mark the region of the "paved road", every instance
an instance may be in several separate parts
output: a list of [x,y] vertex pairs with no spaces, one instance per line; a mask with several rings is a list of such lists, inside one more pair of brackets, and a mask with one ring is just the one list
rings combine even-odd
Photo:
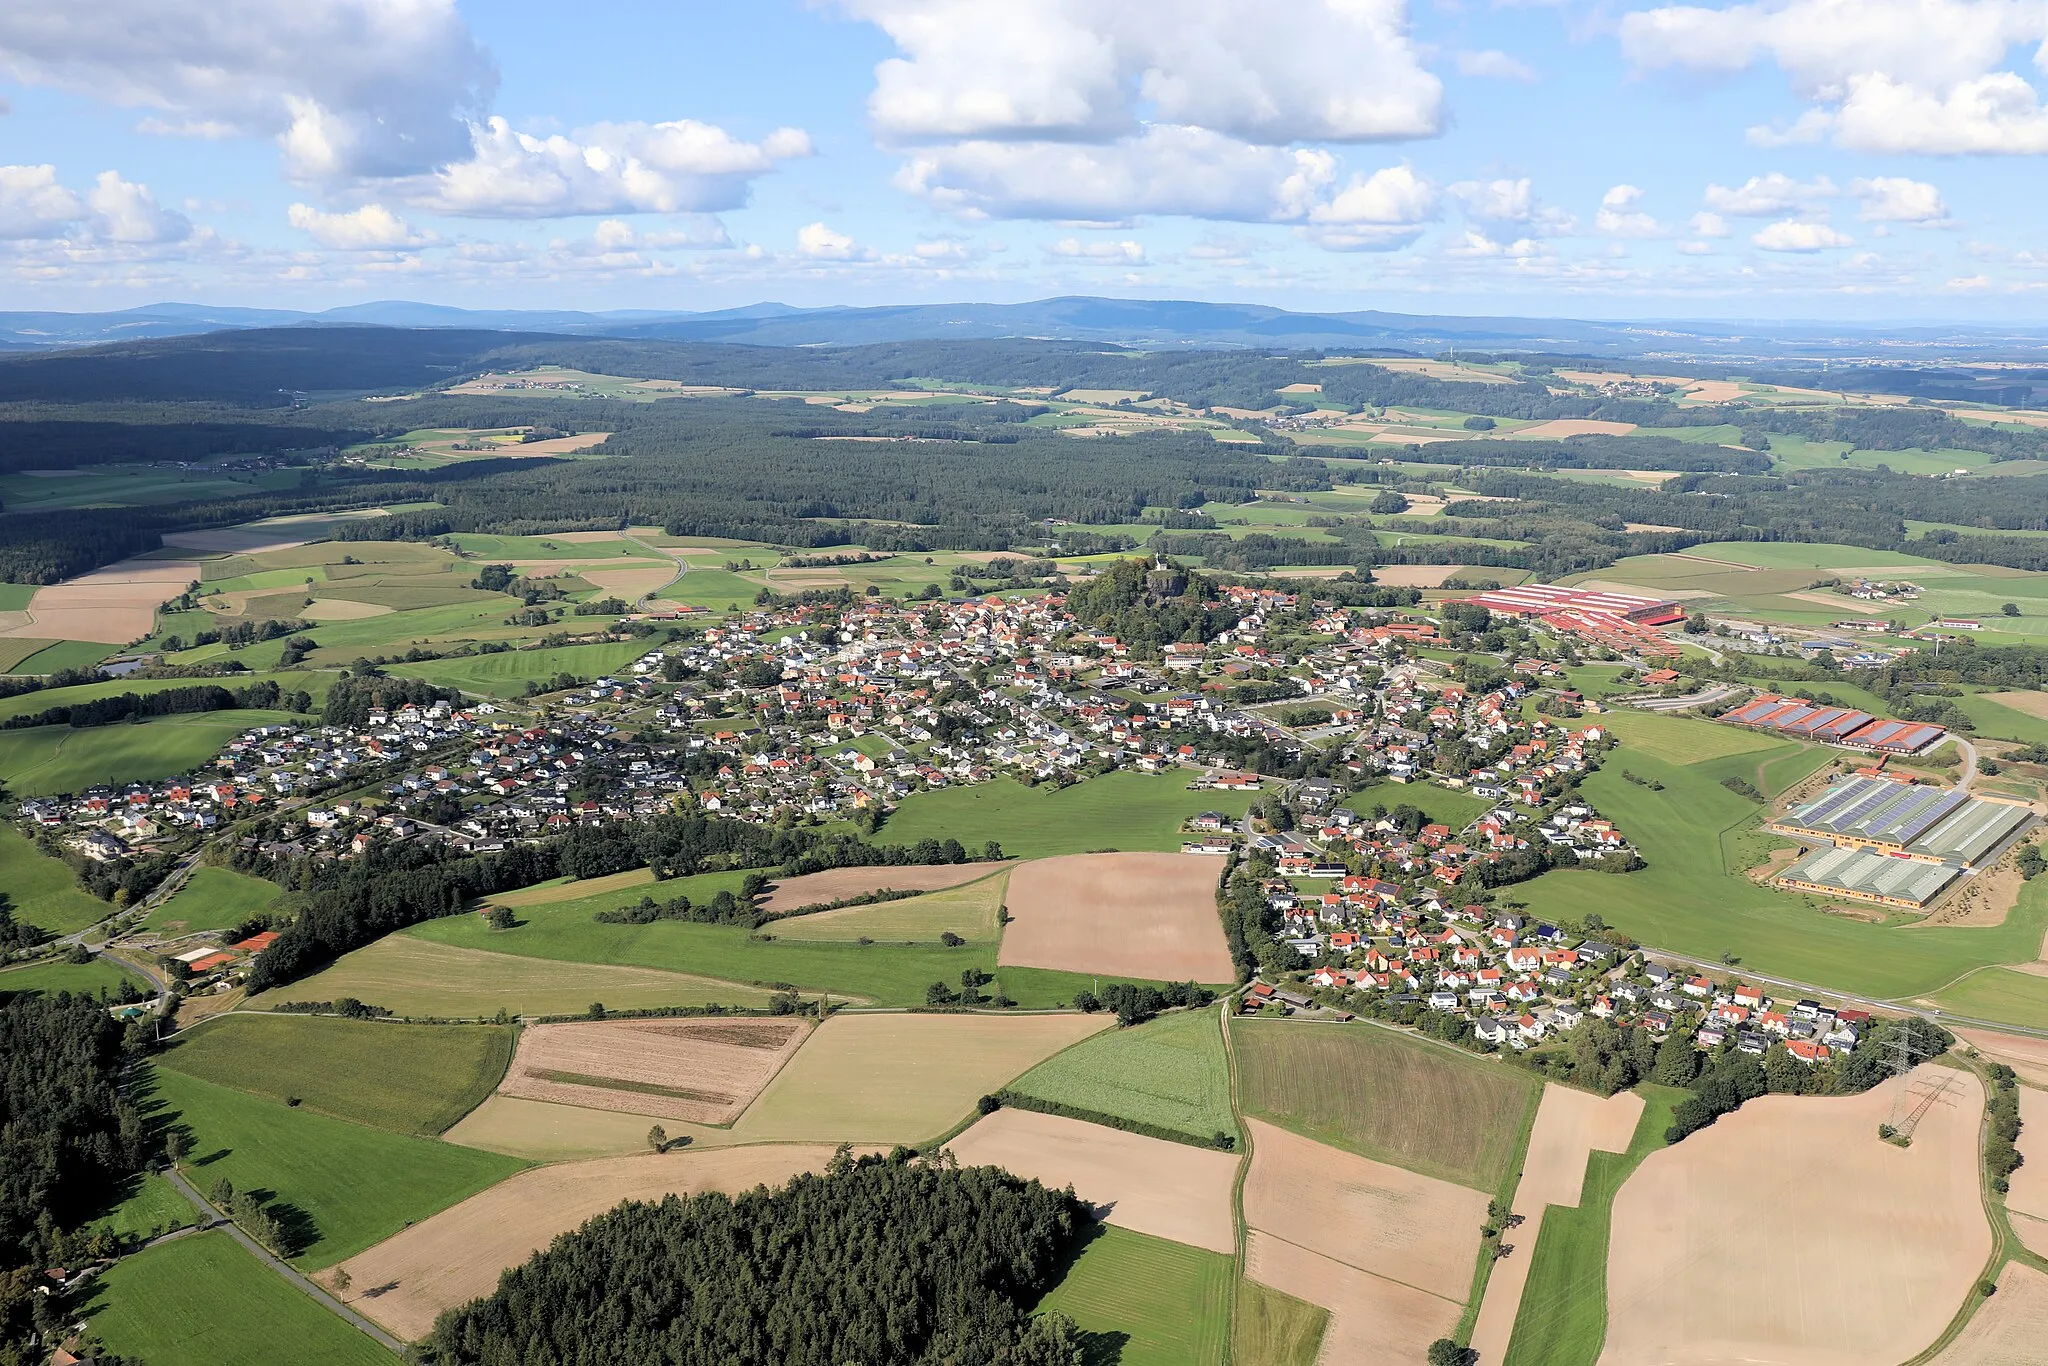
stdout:
[[180,1172],[173,1168],[164,1173],[168,1179],[201,1215],[201,1228],[222,1227],[248,1251],[302,1292],[364,1333],[386,1349],[402,1357],[406,1350],[405,1345],[372,1322],[336,1299],[315,1283],[277,1258],[219,1212]]
[[1730,685],[1716,685],[1691,695],[1673,698],[1652,698],[1629,702],[1630,706],[1651,711],[1673,711],[1708,705],[1742,691],[1738,687]]

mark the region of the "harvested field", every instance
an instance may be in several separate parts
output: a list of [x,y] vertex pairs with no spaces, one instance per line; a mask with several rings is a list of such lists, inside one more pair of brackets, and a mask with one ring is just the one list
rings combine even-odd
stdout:
[[1933,1360],[1932,1366],[2036,1366],[2042,1359],[2044,1342],[2048,1342],[2048,1275],[2016,1260],[2007,1264],[1997,1280],[1998,1292],[1983,1304],[1956,1340]]
[[1496,1191],[1509,1171],[1538,1100],[1538,1085],[1527,1074],[1378,1026],[1240,1020],[1230,1025],[1239,1060],[1240,1101],[1245,1112],[1332,1146],[1486,1192]]
[[2029,1086],[2023,1086],[2018,1089],[2022,1130],[2016,1143],[2024,1161],[2011,1175],[2006,1201],[2009,1210],[2041,1220],[2048,1220],[2048,1093]]
[[1504,1258],[1493,1267],[1470,1343],[1483,1360],[1499,1362],[1506,1356],[1533,1261],[1545,1209],[1550,1205],[1579,1206],[1589,1153],[1595,1149],[1618,1153],[1629,1149],[1644,1107],[1642,1096],[1626,1091],[1604,1100],[1591,1094],[1554,1084],[1545,1087],[1512,1203],[1513,1210],[1527,1219],[1519,1242],[1528,1255]]
[[1698,380],[1685,385],[1685,398],[1700,403],[1715,404],[1737,402],[1746,397],[1746,392],[1739,382],[1725,380]]
[[993,1165],[1056,1189],[1070,1185],[1108,1223],[1231,1256],[1236,1250],[1231,1195],[1239,1159],[1233,1154],[1140,1136],[1064,1117],[1005,1108],[983,1118],[947,1145],[964,1166]]
[[1591,435],[1624,435],[1636,431],[1636,424],[1621,422],[1586,419],[1556,419],[1534,423],[1508,434],[1509,439],[1547,439],[1552,440]]
[[579,571],[581,577],[606,592],[631,601],[636,601],[662,587],[676,577],[676,565],[630,565],[599,568],[582,567]]
[[319,598],[299,611],[298,615],[303,619],[318,622],[355,620],[391,614],[396,609],[380,604],[339,599]]
[[504,451],[492,453],[517,457],[553,456],[571,454],[591,449],[606,442],[612,433],[595,432],[538,441],[509,443]]
[[523,1031],[512,1065],[497,1090],[512,1097],[658,1116],[709,1125],[731,1124],[803,1042],[809,1027],[797,1020],[703,1020],[630,1020],[538,1025]]
[[[1900,1362],[1926,1347],[1944,1330],[1979,1276],[1993,1244],[1980,1201],[1977,1141],[1985,1097],[1975,1075],[1931,1064],[1856,1097],[1764,1096],[1672,1147],[1650,1154],[1615,1199],[1608,1277],[1609,1327],[1601,1362],[1614,1366],[1775,1361],[1827,1366]],[[1900,1149],[1876,1137],[1901,1088],[1946,1090],[1919,1122],[1911,1148]]]
[[1458,1304],[1396,1282],[1370,1274],[1262,1232],[1252,1231],[1247,1238],[1245,1275],[1253,1281],[1331,1311],[1318,1362],[1322,1366],[1350,1366],[1354,1363],[1423,1361],[1430,1343],[1453,1332],[1461,1315]]
[[1446,579],[1463,574],[1466,567],[1455,565],[1392,565],[1374,567],[1373,582],[1398,587],[1437,588],[1442,586]]
[[2032,691],[2014,691],[1982,694],[1987,700],[2037,718],[2048,719],[2048,692]]
[[1347,1153],[1259,1121],[1247,1119],[1252,1145],[1251,1167],[1243,1192],[1245,1220],[1254,1229],[1360,1271],[1391,1278],[1461,1307],[1469,1292],[1488,1202],[1483,1193]]
[[1074,854],[1025,863],[1012,872],[1006,901],[1012,916],[997,959],[1000,966],[1035,967],[1152,979],[1219,983],[1233,981],[1235,972],[1215,904],[1218,861],[1198,855],[1156,853]]
[[776,1187],[799,1173],[822,1170],[833,1154],[832,1145],[812,1144],[681,1150],[569,1163],[524,1172],[402,1231],[342,1264],[353,1285],[344,1298],[358,1311],[407,1341],[424,1337],[441,1311],[493,1292],[501,1271],[520,1264],[553,1240],[625,1200],[655,1201],[670,1193],[687,1196],[714,1190],[734,1194],[765,1184]]
[[789,917],[775,922],[771,931],[776,939],[798,942],[855,942],[866,939],[881,943],[937,943],[949,932],[971,943],[995,944],[1001,936],[1000,913],[1008,873],[999,870],[971,883],[914,896]]
[[[1963,1042],[1975,1048],[1987,1058],[2011,1066],[2022,1080],[2037,1086],[2048,1087],[2048,1039],[2002,1034],[1987,1030],[1958,1028],[1954,1031]],[[2048,1165],[2048,1152],[2043,1152],[2044,1165]]]
[[1019,1016],[880,1014],[837,1016],[823,1023],[741,1118],[733,1132],[740,1141],[821,1140],[891,1143],[928,1141],[969,1114],[979,1096],[992,1093],[1057,1050],[1112,1025],[1114,1020],[1082,1015]]
[[488,899],[490,903],[516,909],[593,897],[653,884],[652,871],[644,867],[588,879],[568,879],[497,894]]
[[330,1001],[349,996],[406,1015],[439,1018],[486,1018],[502,1008],[514,1015],[558,1015],[583,1012],[593,1000],[617,1009],[718,1004],[746,1006],[764,1005],[771,993],[764,988],[650,968],[559,961],[445,945],[409,935],[390,935],[346,956],[314,976],[261,995],[258,1009],[291,1001]]
[[[442,1136],[447,1142],[537,1162],[556,1162],[644,1152],[651,1116],[516,1099],[495,1093]],[[670,1124],[673,1136],[692,1138],[692,1150],[731,1146],[726,1131],[711,1129],[686,1134]]]
[[2039,1256],[2048,1257],[2048,1221],[2016,1213],[2008,1213],[2009,1223],[2015,1235],[2028,1250]]
[[157,608],[199,578],[199,567],[194,561],[129,559],[60,583],[36,589],[21,620],[0,629],[0,636],[85,641],[120,644],[149,635],[153,631]]
[[839,868],[776,881],[761,906],[772,915],[886,889],[905,891],[930,891],[955,887],[981,879],[1011,864],[966,863],[954,864]]

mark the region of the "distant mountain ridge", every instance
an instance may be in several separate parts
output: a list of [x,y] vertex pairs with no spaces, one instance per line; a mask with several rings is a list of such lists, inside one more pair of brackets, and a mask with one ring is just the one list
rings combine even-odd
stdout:
[[775,346],[837,346],[955,338],[1075,341],[1144,349],[1333,349],[1433,354],[1452,349],[1552,352],[1605,357],[1673,356],[1776,360],[1876,357],[1978,356],[2037,360],[2048,356],[2048,328],[1810,323],[1610,322],[1565,319],[1412,315],[1378,311],[1307,313],[1254,304],[1068,296],[1017,304],[974,303],[805,308],[770,302],[717,311],[475,310],[398,300],[359,304],[318,312],[165,303],[108,313],[0,312],[0,350],[18,351],[284,326],[431,328]]

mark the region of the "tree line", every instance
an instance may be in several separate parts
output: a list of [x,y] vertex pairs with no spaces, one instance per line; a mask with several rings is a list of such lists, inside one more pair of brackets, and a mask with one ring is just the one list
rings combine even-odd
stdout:
[[303,690],[287,692],[273,680],[265,679],[240,688],[230,689],[216,685],[198,685],[146,693],[125,692],[105,697],[63,705],[8,718],[0,729],[16,729],[55,725],[85,728],[124,723],[157,717],[229,710],[287,710],[304,714],[312,710],[311,694]]

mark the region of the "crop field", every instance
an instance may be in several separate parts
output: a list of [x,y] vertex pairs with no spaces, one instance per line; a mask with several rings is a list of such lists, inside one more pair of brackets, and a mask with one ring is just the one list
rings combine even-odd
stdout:
[[1604,1099],[1557,1085],[1547,1086],[1511,1206],[1524,1218],[1518,1249],[1534,1251],[1493,1267],[1471,1342],[1488,1358],[1529,1363],[1569,1362],[1592,1366],[1605,1331],[1604,1272],[1612,1196],[1643,1156],[1661,1146],[1675,1106],[1687,1093],[1669,1088],[1647,1087]]
[[[779,1144],[717,1149],[682,1149],[552,1166],[526,1171],[408,1228],[343,1264],[354,1285],[344,1297],[359,1311],[403,1339],[424,1338],[439,1312],[493,1292],[503,1270],[520,1264],[561,1235],[627,1200],[655,1201],[671,1193],[686,1197],[712,1190],[736,1195],[760,1185],[779,1186],[798,1173],[822,1171],[834,1152],[829,1144]],[[374,1297],[362,1291],[380,1288]]]
[[[1555,871],[1517,890],[1533,916],[1577,919],[1596,912],[1612,927],[1658,948],[1714,959],[1731,952],[1756,971],[1886,999],[1921,998],[1986,964],[2034,961],[2048,920],[2048,887],[2029,882],[2003,925],[1955,927],[1883,924],[1826,913],[1806,898],[1760,886],[1746,877],[1738,848],[1758,823],[1762,807],[1720,786],[1726,775],[1756,780],[1762,750],[1688,764],[1661,759],[1625,743],[1582,788],[1596,808],[1618,813],[1620,825],[1648,866],[1624,876],[1569,870]],[[2020,1016],[2048,1018],[2048,978],[2019,981],[2028,974],[1983,974],[1984,1007],[1967,1013],[2021,1023]],[[1661,791],[1624,782],[1623,768],[1664,785]],[[1713,723],[1672,719],[1674,725],[1707,726]]]
[[196,869],[175,894],[152,910],[143,923],[148,929],[162,933],[186,933],[230,929],[271,906],[282,893],[274,883],[222,867],[207,866]]
[[299,1240],[298,1265],[317,1269],[351,1256],[397,1231],[502,1180],[526,1165],[518,1160],[434,1140],[405,1136],[312,1113],[159,1067],[149,1085],[151,1099],[163,1106],[160,1116],[187,1129],[192,1137],[190,1167],[201,1189],[225,1176],[237,1189],[271,1191],[273,1205]]
[[2039,1359],[2042,1341],[2048,1333],[2048,1274],[2018,1259],[2007,1262],[1996,1281],[1997,1293],[1981,1305],[1965,1329],[1933,1362],[1933,1366],[2033,1366]]
[[1363,1156],[1489,1193],[1495,1191],[1517,1157],[1539,1098],[1535,1079],[1460,1052],[1371,1025],[1331,1026],[1242,1019],[1231,1026],[1239,1059],[1240,1101],[1245,1112],[1302,1135]]
[[149,635],[154,627],[156,609],[198,577],[198,566],[193,562],[136,558],[105,565],[74,578],[37,588],[24,609],[10,614],[0,634],[23,638],[91,642],[120,645]]
[[[864,998],[881,1004],[922,1005],[933,981],[958,984],[963,969],[995,972],[994,945],[959,947],[801,943],[755,939],[745,927],[666,921],[642,925],[603,924],[592,920],[588,902],[529,907],[520,913],[525,923],[510,931],[494,932],[478,916],[458,916],[432,921],[405,931],[406,935],[453,947],[555,960],[641,967],[747,984],[791,983],[805,992]],[[1040,1004],[1020,987],[1006,991],[1024,1005]],[[620,894],[608,900],[610,905],[627,905],[638,898]],[[729,992],[714,998],[730,1002],[735,996]]]
[[1250,802],[1247,794],[1188,790],[1184,774],[1145,775],[1121,770],[1056,792],[1049,787],[1029,788],[1006,777],[982,784],[916,793],[905,799],[877,837],[882,841],[909,844],[925,838],[954,838],[972,849],[996,840],[1008,857],[1032,859],[1115,848],[1127,850],[1177,851],[1184,839],[1180,826],[1191,816],[1210,809],[1241,817]]
[[163,1067],[280,1102],[328,1116],[401,1133],[431,1136],[441,1133],[484,1099],[504,1074],[515,1042],[510,1028],[479,1025],[428,1025],[362,1021],[318,1016],[237,1014],[201,1024],[185,1034],[159,1062]]
[[1112,1226],[1099,1226],[1061,1280],[1042,1300],[1039,1309],[1067,1315],[1092,1339],[1091,1361],[1127,1366],[1221,1366],[1228,1341],[1235,1275],[1232,1258]]
[[1460,1307],[1453,1302],[1400,1282],[1375,1275],[1267,1233],[1252,1229],[1246,1239],[1245,1275],[1248,1280],[1329,1311],[1319,1362],[1422,1362],[1430,1343],[1455,1331]]
[[96,995],[103,990],[112,996],[125,979],[140,992],[149,993],[148,983],[108,959],[100,957],[87,964],[70,964],[59,959],[23,966],[0,969],[0,997],[26,992],[53,995],[67,991],[80,994]]
[[883,890],[932,892],[980,882],[1002,866],[985,863],[848,867],[776,880],[760,904],[765,911],[776,914]]
[[198,1215],[191,1205],[162,1174],[146,1171],[129,1177],[118,1185],[113,1193],[116,1201],[103,1216],[92,1221],[89,1226],[105,1230],[125,1239],[147,1239],[195,1223]]
[[[979,880],[918,896],[797,916],[775,922],[771,931],[778,940],[810,942],[846,942],[867,939],[882,943],[936,943],[947,932],[974,943],[995,943],[1003,932],[999,919],[1009,872],[984,873]],[[976,871],[988,868],[988,864],[965,866]]]
[[533,1016],[581,1013],[594,1001],[621,1010],[716,1004],[750,1006],[765,1004],[771,993],[767,989],[655,969],[551,961],[521,955],[450,946],[411,935],[390,935],[346,956],[314,976],[265,994],[254,1003],[260,1008],[295,1001],[335,1001],[349,996],[405,1015],[436,1018],[484,1018],[504,1009],[508,1014]]
[[1240,1159],[1234,1154],[1155,1139],[1055,1115],[1005,1108],[980,1119],[947,1145],[963,1166],[995,1166],[1055,1189],[1070,1187],[1112,1225],[1229,1255],[1235,1253],[1236,1237],[1231,1197]]
[[113,914],[113,907],[78,888],[71,867],[60,859],[44,854],[11,823],[0,823],[0,891],[4,891],[8,910],[19,921],[32,924],[55,935],[71,934]]
[[1188,1010],[1169,1013],[1141,1025],[1094,1036],[1046,1060],[1012,1084],[1012,1089],[1040,1099],[1177,1132],[1201,1142],[1218,1132],[1237,1136],[1238,1125],[1230,1103],[1229,1079],[1217,1011]]
[[[1928,1064],[1857,1097],[1760,1097],[1676,1145],[1649,1154],[1615,1196],[1607,1275],[1609,1318],[1603,1362],[1665,1361],[1677,1365],[1734,1360],[1907,1360],[1933,1342],[1963,1303],[1993,1248],[1981,1198],[1977,1135],[1985,1098],[1974,1073]],[[1891,1114],[1899,1088],[1947,1086],[1949,1099],[1929,1105],[1907,1149],[1880,1142],[1874,1129]],[[1860,1269],[1854,1278],[1838,1279],[1827,1268],[1851,1258]],[[1770,1256],[1738,1256],[1742,1248],[1770,1248]]]
[[913,1144],[931,1139],[968,1115],[981,1095],[990,1094],[1054,1052],[1114,1024],[1106,1017],[1068,1014],[1031,1016],[878,1014],[836,1016],[817,1028],[732,1128],[736,1142],[823,1140]]
[[221,711],[154,718],[145,722],[80,729],[63,726],[46,726],[0,732],[0,773],[15,796],[30,796],[78,792],[89,786],[153,780],[191,771],[210,761],[226,742],[246,728],[301,720],[287,713],[266,711]]
[[1316,1366],[1330,1316],[1328,1310],[1244,1278],[1239,1280],[1237,1292],[1231,1358],[1235,1366]]
[[221,1230],[169,1242],[119,1262],[101,1275],[85,1306],[85,1319],[113,1352],[158,1366],[277,1366],[287,1358],[296,1366],[390,1366],[392,1355],[266,1268]]
[[639,658],[650,647],[638,642],[619,642],[535,650],[519,650],[393,666],[392,674],[418,678],[436,685],[458,687],[466,692],[502,698],[519,697],[528,681],[546,682],[561,672],[587,679],[604,676]]
[[1601,715],[1595,723],[1619,736],[1628,752],[1641,752],[1679,765],[1743,754],[1755,754],[1757,763],[1790,752],[1817,752],[1822,759],[1828,757],[1825,750],[1734,726],[1645,712],[1618,710]]
[[1435,1295],[1450,1305],[1461,1306],[1469,1293],[1489,1197],[1477,1191],[1349,1153],[1256,1120],[1249,1120],[1252,1158],[1242,1197],[1246,1225],[1347,1266]]
[[803,1043],[809,1027],[799,1020],[621,1020],[537,1025],[522,1031],[513,1065],[498,1088],[501,1094],[520,1098],[664,1117],[708,1125],[730,1125]]
[[1208,856],[1173,853],[1118,853],[1076,855],[1025,862],[1011,874],[1006,900],[1012,919],[1003,936],[998,963],[1084,973],[1097,972],[1145,979],[1226,983],[1236,975],[1216,905],[1219,861]]

